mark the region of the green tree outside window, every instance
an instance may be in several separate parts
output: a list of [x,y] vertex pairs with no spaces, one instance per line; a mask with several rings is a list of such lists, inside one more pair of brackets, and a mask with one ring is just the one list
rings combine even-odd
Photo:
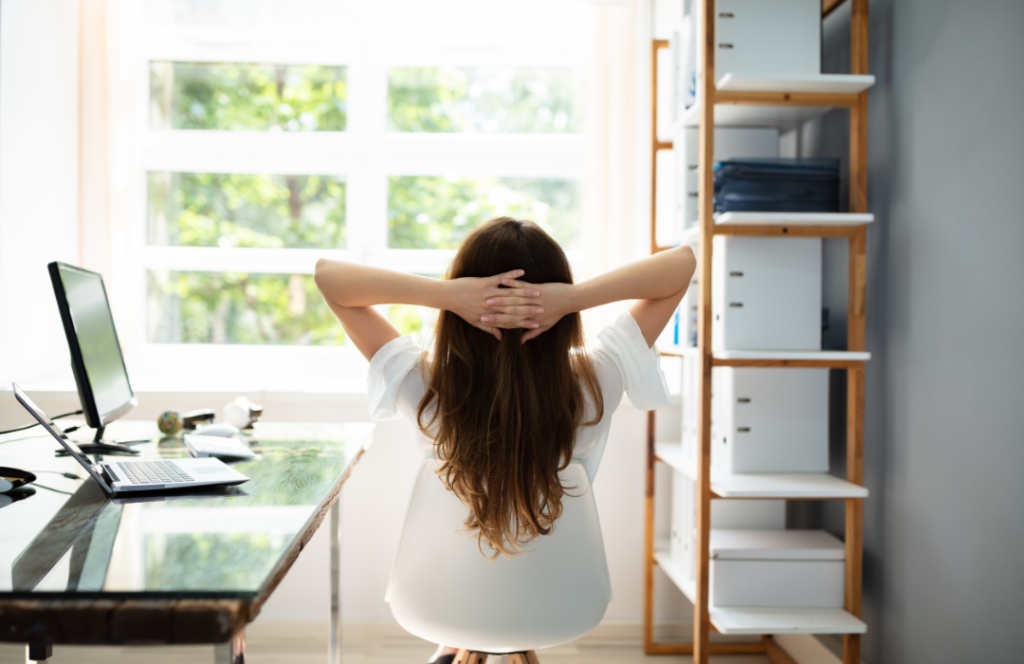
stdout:
[[389,178],[388,201],[388,247],[404,249],[456,249],[470,231],[484,221],[499,216],[510,216],[536,222],[568,251],[578,247],[580,204],[578,183],[573,180],[548,178],[442,177],[432,176],[393,176]]
[[150,63],[150,127],[154,129],[281,131],[344,131],[347,124],[347,68],[338,66],[175,62],[155,61]]

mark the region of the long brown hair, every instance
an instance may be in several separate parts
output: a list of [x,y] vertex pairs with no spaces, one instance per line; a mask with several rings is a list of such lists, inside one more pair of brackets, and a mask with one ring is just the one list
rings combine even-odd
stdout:
[[[477,535],[483,553],[484,541],[492,548],[492,557],[517,555],[534,537],[549,534],[562,511],[562,497],[566,492],[557,473],[570,463],[578,426],[592,426],[603,418],[603,402],[594,367],[585,350],[580,314],[567,315],[538,337],[521,344],[522,329],[505,329],[500,341],[448,311],[441,311],[437,322],[433,352],[425,364],[429,372],[427,392],[418,407],[418,425],[435,440],[435,452],[442,465],[438,472],[445,483],[471,510],[464,524]],[[486,222],[467,236],[448,270],[447,278],[486,277],[517,269],[526,271],[522,278],[532,283],[572,283],[571,267],[561,247],[535,223],[503,217]]]

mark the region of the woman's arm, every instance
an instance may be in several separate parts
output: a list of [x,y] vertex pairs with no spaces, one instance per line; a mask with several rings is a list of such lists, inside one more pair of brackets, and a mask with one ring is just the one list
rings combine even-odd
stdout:
[[540,326],[523,334],[524,342],[533,338],[553,326],[563,315],[622,300],[640,300],[632,307],[631,312],[649,345],[653,344],[670,319],[688,287],[696,266],[696,259],[690,247],[684,246],[665,251],[601,275],[577,285],[557,284],[532,285],[524,281],[506,279],[502,282],[517,289],[536,288],[542,295],[528,300],[505,294],[487,299],[487,304],[502,313],[482,315],[481,321],[486,324],[499,326],[514,325],[518,319],[528,314],[528,307],[541,307],[544,313],[532,316]]
[[[382,304],[405,304],[449,310],[481,329],[501,339],[501,330],[480,321],[482,314],[494,311],[483,303],[489,296],[510,293],[526,302],[540,292],[532,287],[507,289],[498,289],[503,279],[513,279],[524,274],[522,269],[483,279],[467,278],[446,281],[346,262],[321,259],[316,264],[315,281],[322,295],[364,357],[370,360],[383,345],[400,336],[397,330],[371,306]],[[524,316],[520,316],[516,327],[532,327],[538,324]]]

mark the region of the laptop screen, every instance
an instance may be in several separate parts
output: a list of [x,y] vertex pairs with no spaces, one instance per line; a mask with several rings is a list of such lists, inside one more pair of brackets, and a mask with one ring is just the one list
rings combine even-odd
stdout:
[[44,413],[21,389],[17,384],[12,384],[16,398],[33,416],[66,450],[100,485],[106,493],[113,495],[113,490],[78,446],[64,434],[63,430]]

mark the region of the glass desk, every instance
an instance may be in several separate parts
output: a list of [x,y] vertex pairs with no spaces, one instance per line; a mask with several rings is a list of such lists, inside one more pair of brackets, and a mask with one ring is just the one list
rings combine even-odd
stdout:
[[[53,456],[59,444],[39,429],[0,436],[0,465],[29,470],[37,475],[37,482],[0,497],[0,641],[28,643],[32,659],[46,659],[55,644],[217,644],[217,662],[236,662],[244,651],[243,626],[251,622],[330,511],[331,536],[331,661],[338,662],[340,560],[338,494],[350,471],[372,440],[373,423],[307,424],[259,423],[248,440],[258,458],[231,465],[251,480],[239,486],[161,492],[142,496],[109,498],[72,458]],[[150,443],[135,446],[140,456],[108,455],[106,459],[154,459],[187,457],[181,436],[161,438],[153,422],[115,422],[106,430],[112,438],[154,437]],[[92,432],[85,428],[70,437],[87,441]],[[81,477],[76,480],[62,476],[65,471]]]

